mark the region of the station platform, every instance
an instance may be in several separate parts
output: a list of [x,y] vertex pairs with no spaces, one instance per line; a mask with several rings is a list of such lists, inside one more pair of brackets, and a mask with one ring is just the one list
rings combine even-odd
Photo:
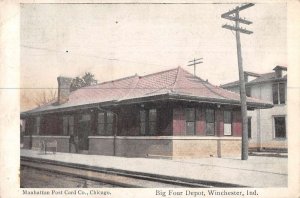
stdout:
[[287,158],[256,156],[249,156],[249,160],[241,160],[237,158],[216,158],[180,159],[164,159],[142,158],[131,158],[111,156],[96,155],[65,153],[58,153],[54,154],[50,153],[44,154],[38,151],[21,149],[21,157],[24,157],[36,159],[51,160],[60,163],[68,163],[103,168],[133,172],[141,174],[149,174],[161,176],[166,176],[213,182],[225,183],[239,186],[252,187],[287,187],[288,181],[288,175]]

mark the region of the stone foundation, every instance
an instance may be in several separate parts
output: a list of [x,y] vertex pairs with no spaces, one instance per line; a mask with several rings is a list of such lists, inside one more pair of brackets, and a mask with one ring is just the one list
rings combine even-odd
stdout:
[[26,149],[31,149],[30,146],[30,138],[32,138],[32,145],[33,149],[35,149],[39,148],[40,142],[44,141],[48,141],[50,142],[56,140],[57,142],[57,152],[69,152],[69,136],[39,136],[33,135],[35,136],[24,136],[23,148]]
[[188,158],[211,157],[239,157],[241,152],[241,137],[193,137],[171,136],[162,136],[158,137],[148,136],[142,136],[121,137],[119,136],[115,138],[115,151],[114,148],[114,137],[110,136],[89,136],[89,154],[112,155],[120,156],[131,157],[144,157],[167,158]]
[[272,139],[274,140],[266,141],[262,141],[261,144],[257,143],[256,141],[250,140],[249,143],[249,149],[254,150],[287,150],[288,146],[287,140],[285,139]]
[[182,138],[173,138],[173,158],[193,158],[214,157],[239,157],[241,152],[241,137],[192,137],[188,138],[188,137]]
[[114,150],[114,137],[108,136],[89,136],[89,153],[93,154],[108,155],[114,155],[114,151],[116,156],[135,157],[149,157],[158,156],[167,157],[171,157],[172,153],[172,141],[167,139],[161,139],[158,137],[135,137],[133,136],[129,137],[125,137],[119,136],[115,138],[115,151]]
[[[227,137],[189,136],[191,137],[183,136],[118,136],[115,138],[112,136],[89,136],[89,154],[93,154],[113,156],[115,154],[116,156],[133,157],[165,158],[190,158],[213,157],[239,157],[241,153],[241,137]],[[69,152],[69,136],[32,136],[32,145],[33,149],[39,148],[39,143],[42,141],[50,141],[56,140],[58,148],[57,149],[58,152]],[[30,149],[30,136],[24,136],[24,144],[23,148]]]

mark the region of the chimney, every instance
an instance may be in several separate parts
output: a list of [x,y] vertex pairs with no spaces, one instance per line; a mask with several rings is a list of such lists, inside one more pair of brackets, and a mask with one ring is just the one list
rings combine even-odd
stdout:
[[273,70],[275,71],[275,77],[278,78],[282,78],[282,73],[283,69],[285,71],[287,71],[287,68],[283,66],[278,66],[280,65],[276,66]]
[[275,74],[276,78],[281,78],[282,76],[282,70],[278,69],[276,71],[275,69]]
[[73,79],[68,77],[59,76],[58,78],[57,76],[58,86],[58,104],[62,104],[68,101],[69,99],[70,91],[70,87]]

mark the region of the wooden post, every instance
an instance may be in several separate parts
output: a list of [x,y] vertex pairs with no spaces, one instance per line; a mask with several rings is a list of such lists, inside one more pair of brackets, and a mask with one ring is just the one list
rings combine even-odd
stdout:
[[194,68],[194,76],[196,76],[196,65],[199,64],[203,63],[201,60],[204,58],[195,59],[194,57],[194,60],[188,62],[190,63],[186,66],[193,66]]
[[[237,51],[238,65],[239,73],[240,93],[241,106],[242,122],[242,130],[243,128],[242,135],[242,148],[241,159],[243,160],[247,160],[248,158],[248,123],[247,110],[246,97],[246,93],[244,77],[243,65],[241,51],[240,32],[238,31],[236,31],[236,39]],[[236,24],[236,29],[239,29],[239,22],[237,19]],[[236,14],[236,18],[239,18],[239,11],[237,11]]]
[[252,22],[245,19],[240,18],[239,13],[240,11],[248,8],[254,6],[253,2],[245,5],[243,5],[221,15],[221,17],[232,21],[235,21],[235,27],[226,24],[221,27],[231,30],[235,30],[236,34],[237,56],[238,60],[239,80],[240,84],[240,99],[241,103],[242,125],[242,144],[241,159],[243,160],[247,160],[248,158],[248,123],[246,97],[246,93],[244,76],[243,65],[241,47],[240,36],[240,32],[243,33],[247,34],[251,34],[254,32],[241,28],[240,27],[240,23],[246,24],[248,25],[252,23]]

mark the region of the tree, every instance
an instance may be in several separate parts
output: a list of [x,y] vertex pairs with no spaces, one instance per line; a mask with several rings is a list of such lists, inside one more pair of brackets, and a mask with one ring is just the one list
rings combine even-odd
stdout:
[[82,87],[93,85],[97,84],[97,80],[95,79],[93,74],[89,72],[86,72],[84,76],[80,77],[77,77],[73,79],[70,90],[71,90],[71,92],[76,90]]
[[39,91],[34,98],[34,103],[38,106],[40,106],[48,104],[54,101],[56,101],[57,97],[57,91],[54,89],[48,89],[40,91]]

